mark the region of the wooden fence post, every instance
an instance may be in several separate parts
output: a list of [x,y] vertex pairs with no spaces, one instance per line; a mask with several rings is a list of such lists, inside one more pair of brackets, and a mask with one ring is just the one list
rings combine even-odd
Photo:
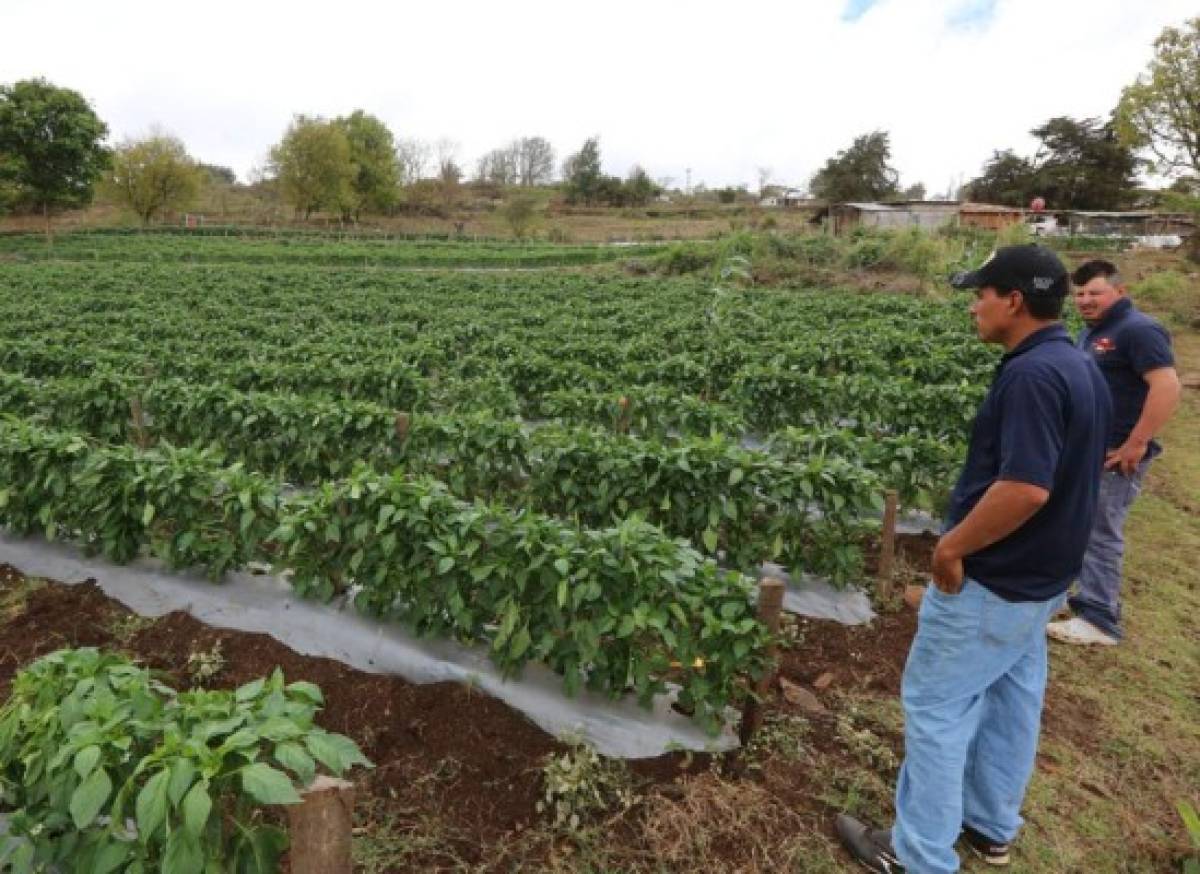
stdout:
[[894,568],[898,493],[894,490],[888,490],[885,494],[885,506],[881,534],[877,592],[880,599],[885,600],[891,598]]
[[289,857],[291,874],[353,874],[352,843],[354,787],[349,781],[319,775],[310,786],[301,791],[302,803],[288,806],[290,845]]
[[[768,668],[756,684],[753,697],[748,700],[743,710],[739,734],[742,745],[747,745],[762,723],[762,703],[769,692],[777,671],[777,659],[776,645],[772,642],[766,653]],[[757,617],[768,629],[774,638],[778,633],[785,589],[784,582],[771,577],[767,577],[760,581],[757,606]]]
[[134,437],[135,444],[142,450],[148,448],[149,440],[146,430],[144,412],[140,397],[134,396],[129,401],[132,423],[133,423]]
[[405,412],[397,412],[395,419],[395,431],[397,438],[400,442],[404,442],[408,435],[411,422],[410,415]]

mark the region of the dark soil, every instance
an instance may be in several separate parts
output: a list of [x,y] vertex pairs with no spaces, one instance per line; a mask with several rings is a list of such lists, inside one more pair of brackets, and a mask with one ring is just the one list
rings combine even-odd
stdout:
[[[193,685],[188,670],[188,655],[213,651],[219,642],[224,666],[206,685],[230,689],[281,667],[288,681],[308,680],[322,688],[327,703],[318,720],[324,728],[351,736],[378,767],[354,776],[360,787],[359,806],[401,828],[437,819],[443,846],[420,865],[423,870],[439,870],[439,859],[452,858],[490,868],[491,850],[499,844],[510,846],[539,823],[540,770],[547,755],[563,746],[516,711],[482,693],[457,684],[416,685],[396,677],[364,673],[328,659],[300,655],[268,636],[210,627],[179,611],[154,620],[132,620],[129,611],[89,581],[69,586],[51,582],[32,587],[22,602],[11,598],[0,632],[0,697],[6,697],[12,677],[21,666],[60,647],[94,646],[125,650],[146,665],[165,673],[178,689]],[[845,756],[833,743],[832,715],[838,695],[854,690],[894,696],[916,619],[910,610],[885,615],[872,625],[854,628],[813,620],[798,620],[798,641],[781,655],[781,676],[812,691],[831,708],[828,714],[805,711],[785,700],[776,686],[766,713],[802,713],[818,728],[816,745],[823,755]],[[680,776],[700,774],[716,764],[712,756],[675,754],[629,763],[644,792],[670,794]],[[768,783],[787,786],[788,800],[818,812],[807,768],[780,767]],[[0,595],[9,596],[23,584],[19,570],[0,564]],[[723,758],[725,771],[759,781],[765,779],[742,768],[736,755]],[[637,841],[635,820],[616,823],[614,839]],[[536,859],[524,858],[518,867],[539,865]]]

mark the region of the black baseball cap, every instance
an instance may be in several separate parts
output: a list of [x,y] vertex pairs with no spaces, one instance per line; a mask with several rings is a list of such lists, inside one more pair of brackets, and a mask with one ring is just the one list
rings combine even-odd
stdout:
[[1068,272],[1058,256],[1048,248],[1034,244],[1026,244],[1003,247],[994,251],[980,267],[972,271],[964,271],[954,274],[950,280],[952,286],[959,289],[971,289],[993,287],[1004,294],[1017,289],[1028,296],[1049,297],[1064,297],[1069,289]]

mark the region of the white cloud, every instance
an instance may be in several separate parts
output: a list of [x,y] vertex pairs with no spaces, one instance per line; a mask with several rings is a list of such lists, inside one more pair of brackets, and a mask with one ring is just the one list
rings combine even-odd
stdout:
[[279,136],[293,113],[335,115],[362,108],[383,118],[399,136],[459,139],[467,161],[516,135],[545,135],[563,155],[599,132],[607,171],[622,174],[636,161],[654,174],[715,184],[753,183],[757,165],[771,166],[777,180],[803,182],[830,155],[860,133],[877,128],[891,131],[895,162],[906,182],[924,181],[933,192],[976,173],[995,147],[1032,151],[1028,130],[1053,115],[1104,116],[1113,108],[1121,89],[1145,67],[1157,32],[1196,13],[1189,0],[997,0],[991,9],[975,0],[878,0],[855,21],[844,20],[845,1],[724,3],[615,0],[603,5],[526,0],[511,4],[466,0],[451,4],[364,2],[235,2],[215,0],[185,5],[135,0],[110,2],[6,0],[0,8],[0,83],[37,75],[76,89],[92,100],[118,140],[160,123],[183,138],[195,156],[247,173]]

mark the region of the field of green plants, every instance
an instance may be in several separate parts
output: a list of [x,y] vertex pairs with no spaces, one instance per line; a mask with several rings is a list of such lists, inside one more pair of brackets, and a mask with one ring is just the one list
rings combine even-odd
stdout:
[[[935,508],[959,461],[962,438],[996,360],[974,337],[964,302],[830,290],[722,286],[704,278],[629,277],[615,270],[502,272],[393,270],[440,251],[453,264],[483,263],[517,247],[384,241],[339,245],[326,240],[114,235],[0,239],[10,258],[0,273],[0,520],[11,531],[72,540],[117,562],[153,553],[174,567],[204,569],[214,578],[259,561],[289,572],[299,593],[326,600],[351,591],[360,611],[434,635],[488,644],[497,663],[514,672],[532,659],[558,671],[568,691],[583,687],[648,699],[677,682],[681,705],[713,729],[762,665],[768,634],[755,617],[754,580],[764,559],[845,582],[861,580],[885,489],[896,489],[908,507]],[[574,248],[540,245],[544,264],[573,264]]]
[[27,234],[0,234],[0,258],[40,261],[53,260],[105,262],[286,264],[324,266],[530,268],[534,267],[588,265],[607,262],[633,255],[649,255],[661,248],[648,244],[634,246],[590,245],[561,245],[493,240],[481,241],[429,237],[408,239],[359,233],[347,234],[214,227],[205,229],[158,229],[148,232],[123,232],[118,229],[102,229],[59,234],[48,246],[44,238]]

